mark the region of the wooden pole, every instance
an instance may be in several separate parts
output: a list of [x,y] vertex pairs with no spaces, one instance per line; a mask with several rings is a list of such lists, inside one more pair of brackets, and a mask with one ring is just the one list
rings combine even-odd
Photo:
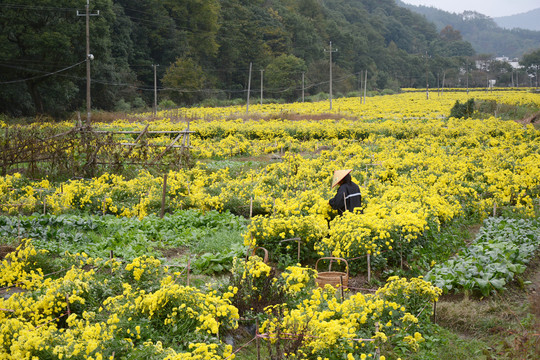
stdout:
[[252,64],[250,61],[249,74],[248,81],[247,98],[246,114],[250,113],[249,112],[250,95],[251,79],[252,68]]
[[18,239],[19,243],[21,239],[21,231],[20,224],[21,226],[20,215],[20,207],[19,205],[18,221],[17,226]]
[[343,303],[344,297],[343,280],[343,276],[340,275],[340,285],[341,299],[341,303]]
[[190,286],[190,268],[191,262],[191,258],[190,254],[188,258],[187,273],[187,286]]
[[401,262],[400,267],[402,271],[403,269],[403,253],[402,238],[400,234],[400,260]]
[[[376,354],[375,359],[379,360],[380,358],[380,347],[377,346],[376,350]],[[378,321],[375,325],[375,331],[378,332],[379,330],[379,323]]]
[[110,272],[112,276],[113,273],[113,261],[112,261],[114,257],[114,255],[113,250],[110,250],[110,258],[111,262],[110,267]]
[[367,69],[365,72],[364,90],[364,95],[363,102],[365,105],[366,101],[367,87]]
[[252,218],[253,208],[253,197],[250,197],[250,211],[249,216],[250,220]]
[[160,218],[163,218],[165,210],[165,205],[167,186],[167,174],[164,174],[163,183],[163,188],[161,205]]
[[367,256],[367,263],[368,279],[368,283],[372,282],[371,281],[371,264],[370,253],[368,253]]
[[256,344],[257,356],[257,360],[259,360],[261,359],[260,354],[260,340],[258,331],[259,327],[259,322],[257,318],[256,321],[256,332],[255,330],[256,338]]
[[304,102],[305,96],[305,74],[306,73],[302,72],[302,102]]

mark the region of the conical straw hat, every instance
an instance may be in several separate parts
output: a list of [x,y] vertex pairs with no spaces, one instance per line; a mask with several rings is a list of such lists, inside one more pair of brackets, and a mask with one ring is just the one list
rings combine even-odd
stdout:
[[334,173],[333,177],[332,188],[336,186],[344,177],[352,171],[352,169],[346,169],[344,170],[336,170]]

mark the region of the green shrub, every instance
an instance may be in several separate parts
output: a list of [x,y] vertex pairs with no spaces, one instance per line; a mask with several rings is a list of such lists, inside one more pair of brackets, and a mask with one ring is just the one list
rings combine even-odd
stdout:
[[460,118],[471,118],[474,111],[475,103],[474,99],[470,98],[466,103],[461,104],[458,99],[455,104],[451,110],[450,115],[449,117]]

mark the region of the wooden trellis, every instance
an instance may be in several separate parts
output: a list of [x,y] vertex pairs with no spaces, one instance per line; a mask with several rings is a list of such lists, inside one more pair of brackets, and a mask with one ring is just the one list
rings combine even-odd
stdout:
[[[163,165],[169,166],[177,164],[183,159],[189,159],[191,146],[190,141],[190,134],[195,133],[189,129],[189,122],[185,130],[157,131],[150,131],[150,125],[139,131],[133,131],[95,130],[91,128],[82,127],[80,123],[67,131],[59,133],[54,133],[54,128],[42,129],[38,127],[6,127],[0,135],[0,167],[3,175],[15,172],[27,172],[30,176],[42,173],[52,174],[59,173],[68,174],[72,176],[94,176],[98,165],[104,166],[121,167],[125,165],[139,165],[145,167],[153,167]],[[152,143],[151,138],[161,137],[161,143]],[[170,141],[163,138],[167,136],[171,137]],[[135,140],[127,138],[136,135]]]

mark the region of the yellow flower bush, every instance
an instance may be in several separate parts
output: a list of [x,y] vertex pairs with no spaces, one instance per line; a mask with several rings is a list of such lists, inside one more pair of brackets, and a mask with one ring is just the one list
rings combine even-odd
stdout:
[[328,232],[327,222],[323,216],[319,215],[313,215],[297,216],[292,215],[290,216],[278,216],[274,217],[264,216],[257,216],[252,219],[244,236],[244,245],[254,248],[260,246],[271,249],[273,254],[278,257],[288,254],[295,259],[298,255],[297,241],[283,241],[297,238],[301,238],[301,252],[305,255],[309,255],[313,253],[316,241],[324,236]]
[[422,279],[422,277],[407,279],[396,276],[392,276],[387,279],[386,284],[377,290],[376,295],[389,301],[393,301],[403,305],[410,312],[414,314],[422,313],[422,320],[428,320],[432,313],[432,303],[437,302],[442,293],[442,289],[435,286],[430,282]]
[[[0,299],[0,359],[34,359],[39,358],[74,359],[105,359],[145,351],[161,358],[211,359],[225,359],[232,354],[231,346],[220,344],[219,335],[220,329],[235,329],[239,318],[238,311],[226,296],[221,296],[215,291],[204,292],[198,289],[177,284],[175,278],[154,258],[139,258],[122,268],[116,260],[91,259],[81,254],[71,255],[66,253],[68,267],[60,274],[43,274],[42,268],[35,268],[33,275],[28,266],[35,266],[34,259],[40,252],[33,247],[31,241],[25,240],[16,252],[12,252],[0,265],[2,286],[16,285],[26,290]],[[149,336],[162,336],[159,331],[178,334],[184,342],[158,346]],[[113,290],[111,296],[104,295],[116,287],[120,289],[117,295]],[[105,269],[106,275],[99,275],[99,269]],[[153,281],[144,282],[145,276]],[[203,341],[209,341],[215,345],[207,344]]]
[[[397,288],[392,279],[386,286],[385,290],[373,295],[354,294],[341,301],[335,289],[330,286],[313,289],[305,300],[294,307],[286,304],[271,306],[266,309],[269,318],[261,326],[260,331],[265,339],[276,345],[278,335],[293,339],[284,345],[284,352],[288,354],[287,358],[333,358],[342,354],[351,354],[362,358],[374,356],[376,349],[383,343],[402,344],[415,351],[423,338],[418,331],[418,320],[414,313],[417,309],[409,308],[399,302],[391,301],[388,288]],[[438,292],[433,286],[429,291],[421,292],[418,288],[418,283],[421,279],[412,279],[410,283],[401,284],[402,288],[429,303],[433,294]]]
[[315,286],[316,272],[314,269],[307,268],[298,264],[295,266],[289,266],[282,272],[280,276],[285,280],[284,288],[286,293],[293,296],[305,291],[306,291]]

